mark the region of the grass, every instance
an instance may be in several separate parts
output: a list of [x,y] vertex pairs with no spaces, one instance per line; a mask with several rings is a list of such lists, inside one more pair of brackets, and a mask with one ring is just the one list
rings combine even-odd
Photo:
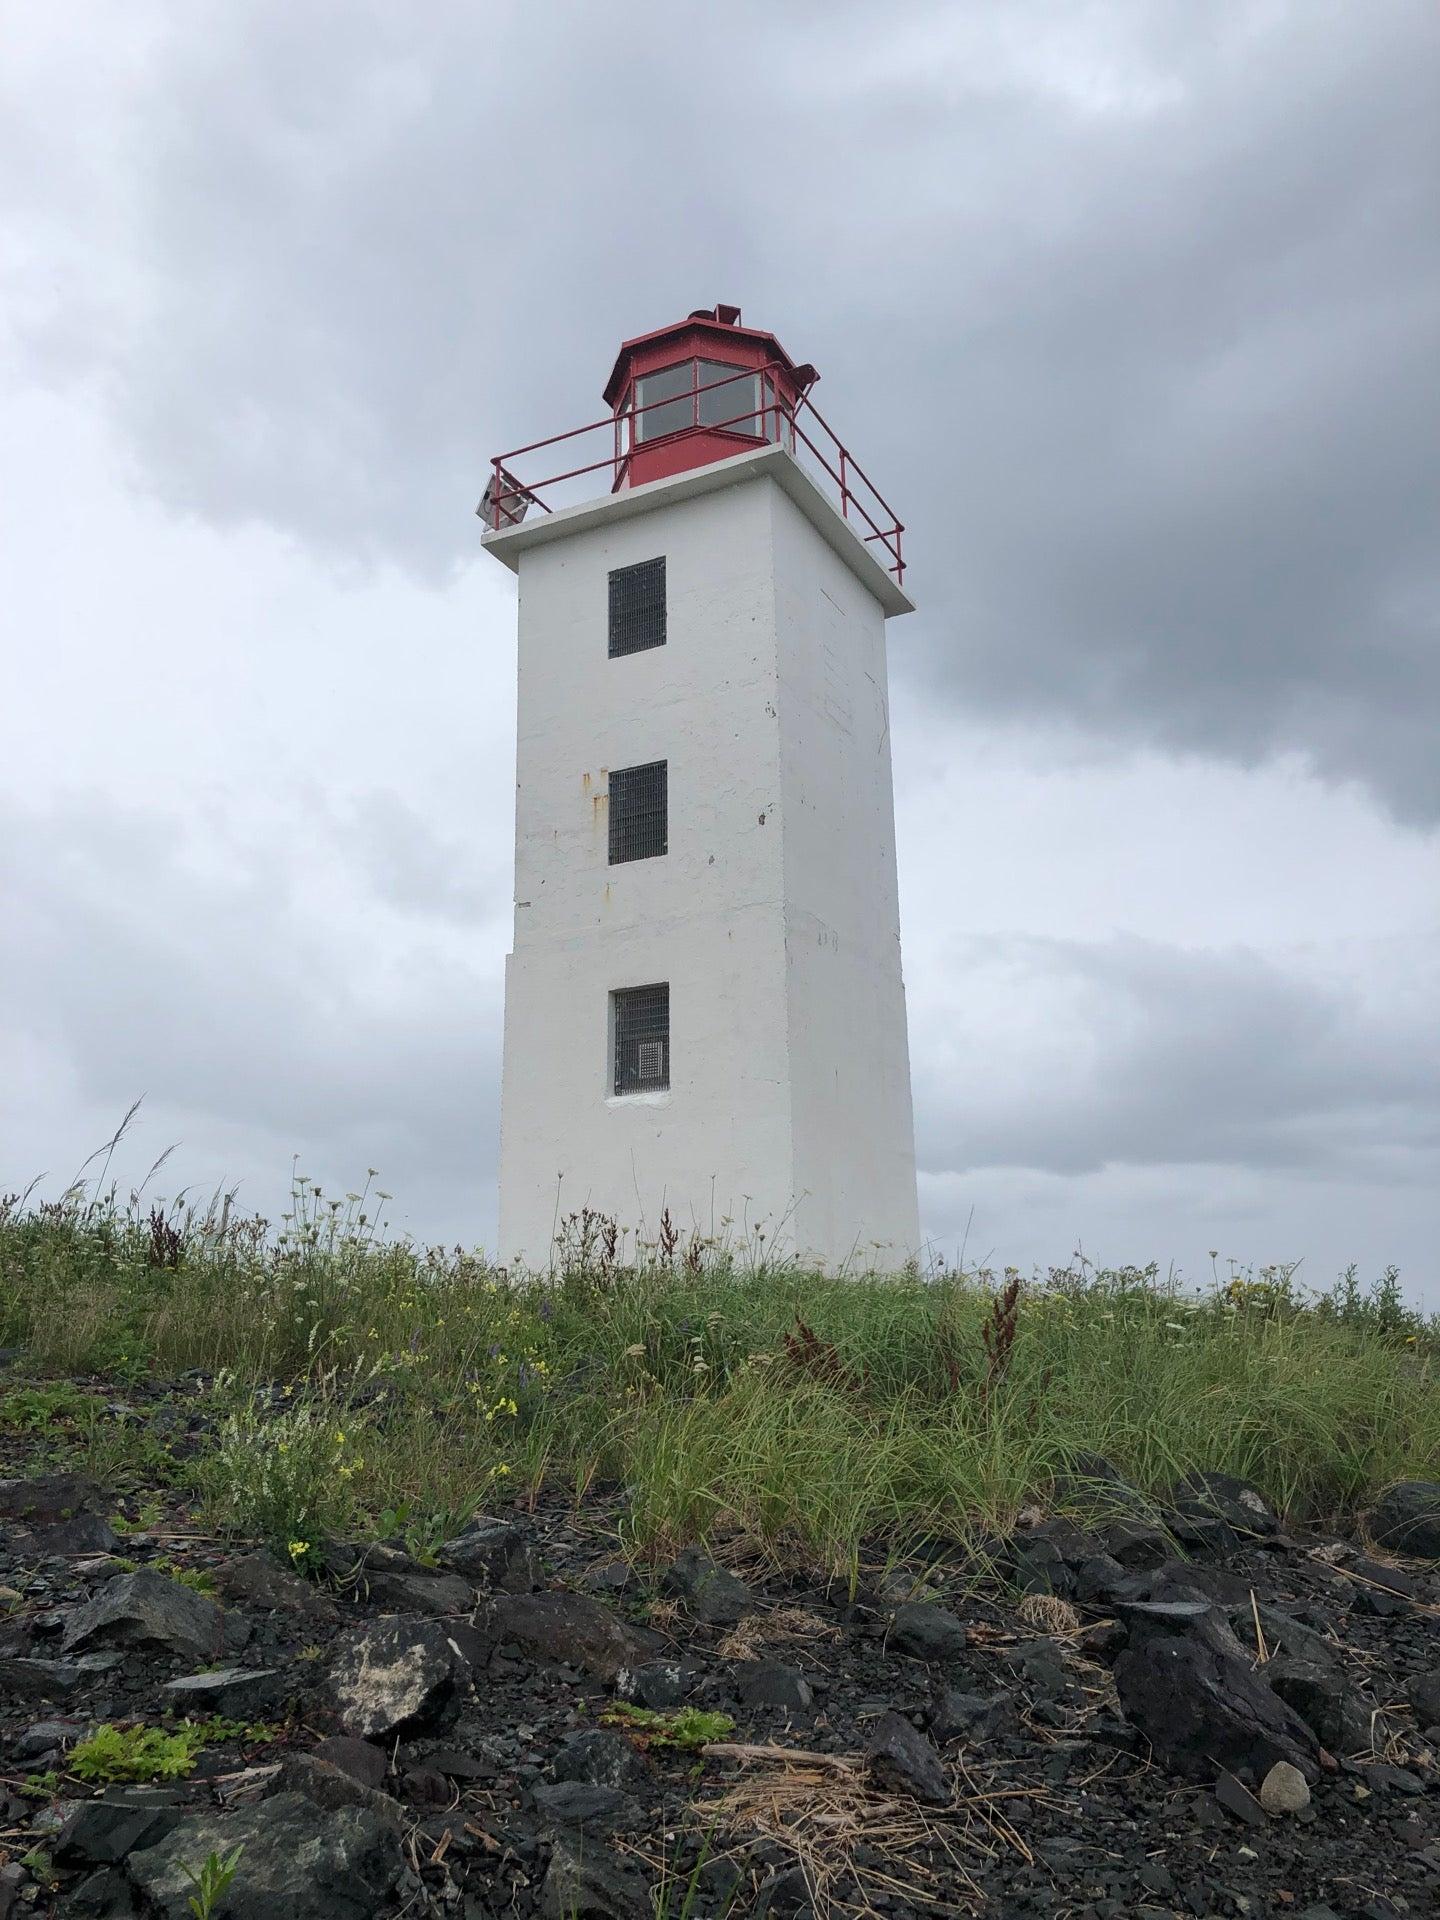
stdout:
[[[211,1525],[270,1540],[302,1570],[326,1536],[408,1537],[426,1556],[473,1511],[546,1487],[626,1489],[625,1524],[635,1551],[657,1555],[691,1540],[736,1537],[773,1556],[850,1572],[881,1543],[898,1554],[926,1535],[965,1538],[1000,1527],[1084,1451],[1101,1452],[1139,1485],[1157,1493],[1190,1467],[1228,1470],[1253,1481],[1298,1520],[1352,1510],[1393,1479],[1434,1474],[1440,1450],[1437,1326],[1407,1306],[1393,1272],[1367,1287],[1352,1272],[1326,1295],[1304,1295],[1283,1268],[1187,1291],[1147,1269],[1056,1271],[1028,1282],[976,1272],[842,1278],[728,1258],[722,1248],[658,1249],[622,1266],[602,1231],[570,1235],[571,1262],[552,1277],[506,1274],[475,1254],[424,1248],[386,1235],[368,1193],[329,1199],[302,1178],[282,1223],[151,1208],[77,1190],[59,1203],[0,1202],[0,1344],[26,1348],[28,1381],[0,1394],[0,1435],[25,1436],[103,1478],[181,1479],[197,1491]],[[114,1384],[191,1373],[177,1388],[207,1420],[200,1455],[179,1464],[141,1422],[100,1417]]]

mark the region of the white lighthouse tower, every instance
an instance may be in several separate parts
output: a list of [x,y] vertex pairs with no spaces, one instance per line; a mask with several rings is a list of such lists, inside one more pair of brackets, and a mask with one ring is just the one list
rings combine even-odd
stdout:
[[815,369],[794,364],[773,335],[741,324],[738,309],[721,306],[624,343],[606,387],[604,421],[496,459],[482,508],[485,547],[519,576],[519,663],[514,945],[507,963],[500,1178],[500,1255],[544,1268],[565,1217],[588,1207],[652,1243],[667,1210],[674,1228],[835,1267],[895,1269],[919,1251],[908,1043],[899,938],[885,637],[886,618],[913,610],[902,587],[901,526],[808,401]]

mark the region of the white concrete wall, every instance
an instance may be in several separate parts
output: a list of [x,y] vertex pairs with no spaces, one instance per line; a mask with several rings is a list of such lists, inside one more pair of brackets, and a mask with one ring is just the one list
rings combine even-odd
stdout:
[[[761,473],[718,490],[676,499],[657,486],[646,509],[618,519],[581,514],[563,536],[520,550],[515,940],[507,971],[501,1162],[501,1255],[545,1265],[559,1219],[588,1204],[652,1238],[666,1204],[682,1229],[766,1234],[836,1265],[874,1238],[900,1259],[918,1246],[895,887],[882,613],[878,603],[770,476]],[[607,995],[614,989],[664,980],[671,984],[671,1089],[665,1094],[611,1098]],[[608,866],[607,772],[657,758],[669,761],[669,854],[659,859]],[[668,644],[611,661],[607,651],[608,571],[664,553],[667,566]]]

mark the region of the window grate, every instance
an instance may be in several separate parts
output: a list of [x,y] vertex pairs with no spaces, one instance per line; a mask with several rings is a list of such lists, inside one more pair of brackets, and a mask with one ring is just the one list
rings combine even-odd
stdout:
[[614,658],[666,644],[666,561],[661,557],[611,571],[609,575],[609,657]]
[[611,997],[614,1043],[613,1088],[615,1095],[667,1090],[670,1084],[669,1063],[669,983],[660,983],[614,991]]
[[616,864],[666,855],[668,848],[668,763],[664,760],[610,772],[608,786],[609,864]]

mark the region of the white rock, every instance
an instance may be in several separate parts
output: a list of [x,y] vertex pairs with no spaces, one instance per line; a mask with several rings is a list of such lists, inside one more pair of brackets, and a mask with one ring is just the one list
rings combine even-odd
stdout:
[[1310,1804],[1310,1789],[1302,1773],[1293,1764],[1282,1761],[1274,1765],[1265,1777],[1258,1794],[1260,1804],[1270,1814],[1295,1814]]

